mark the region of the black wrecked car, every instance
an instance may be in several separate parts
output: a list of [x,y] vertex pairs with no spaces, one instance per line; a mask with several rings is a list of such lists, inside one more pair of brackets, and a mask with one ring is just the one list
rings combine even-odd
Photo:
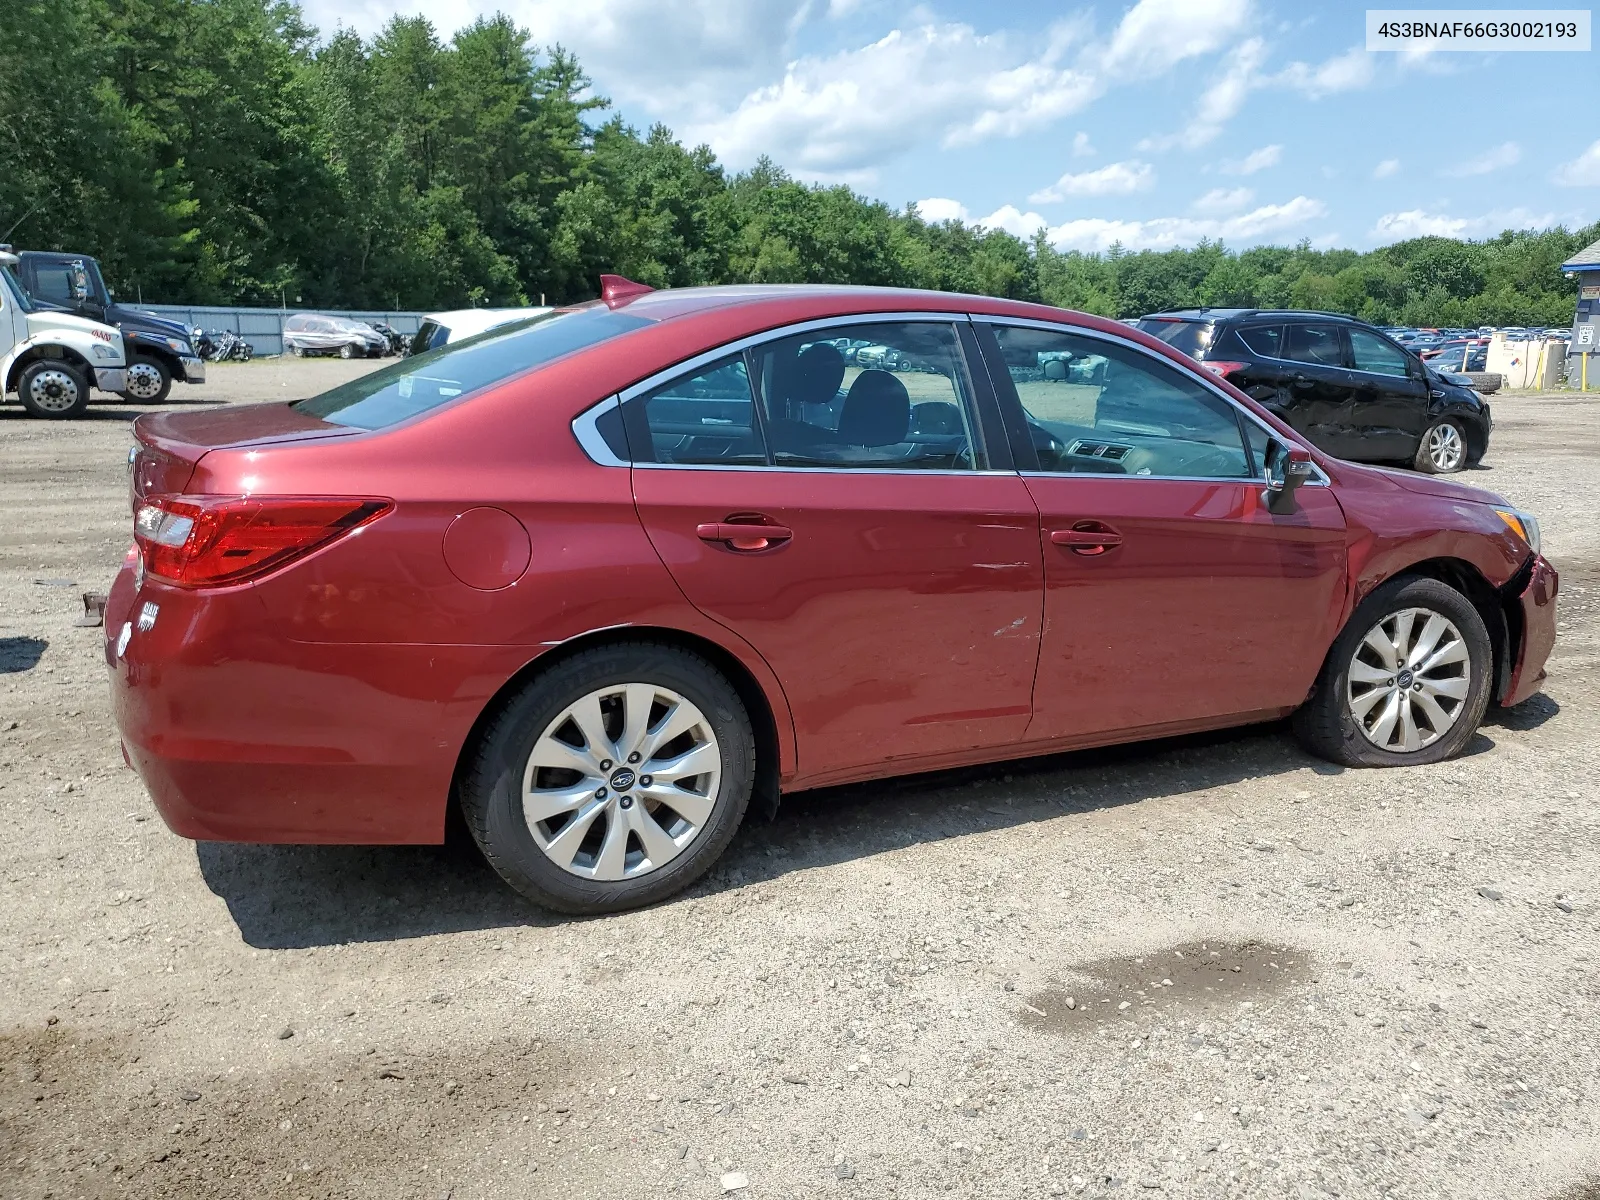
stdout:
[[1198,360],[1202,366],[1248,393],[1326,452],[1347,460],[1403,463],[1427,473],[1450,473],[1478,463],[1487,452],[1492,422],[1489,404],[1463,379],[1435,369],[1370,325],[1337,314],[1257,309],[1191,309],[1152,314],[1138,320],[1137,327]]

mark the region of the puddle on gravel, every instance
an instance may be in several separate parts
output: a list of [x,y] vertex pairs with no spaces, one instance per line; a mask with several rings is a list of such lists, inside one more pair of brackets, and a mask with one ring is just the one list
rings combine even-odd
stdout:
[[1113,957],[1072,966],[1071,973],[1085,978],[1084,984],[1045,990],[1026,997],[1018,1019],[1022,1024],[1049,1032],[1064,1033],[1121,1021],[1138,1021],[1183,1011],[1228,1007],[1269,998],[1297,984],[1312,981],[1314,970],[1308,954],[1292,948],[1254,940],[1241,942],[1208,940],[1178,945],[1132,957]]

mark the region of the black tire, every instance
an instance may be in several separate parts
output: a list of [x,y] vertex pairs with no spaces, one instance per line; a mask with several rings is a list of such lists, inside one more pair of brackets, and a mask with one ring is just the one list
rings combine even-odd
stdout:
[[[476,745],[470,749],[457,793],[467,825],[492,868],[518,892],[543,907],[569,914],[600,914],[645,906],[679,892],[701,877],[725,850],[743,819],[754,785],[756,748],[750,717],[733,686],[709,662],[694,653],[648,641],[623,642],[580,653],[535,678],[489,720]],[[573,875],[548,858],[535,839],[521,810],[524,771],[537,740],[570,704],[595,690],[625,683],[649,683],[674,691],[697,706],[714,732],[720,752],[721,777],[710,813],[695,840],[663,866],[631,879],[602,882]]]
[[342,344],[339,350],[339,356],[343,359],[349,360],[356,357],[356,347],[351,343],[346,343]]
[[59,359],[40,359],[28,364],[22,371],[18,380],[19,399],[30,416],[45,419],[69,419],[82,417],[87,412],[89,401],[89,382],[84,371],[72,363]]
[[[1468,452],[1465,432],[1460,422],[1453,418],[1443,418],[1430,424],[1420,440],[1412,465],[1419,472],[1434,474],[1457,473],[1468,465]],[[1453,446],[1453,455],[1441,453],[1440,445]]]
[[[128,368],[130,386],[128,390],[118,394],[126,401],[144,404],[158,404],[166,401],[172,386],[172,374],[167,364],[158,358],[138,354],[129,361]],[[148,372],[153,370],[159,378],[159,383],[155,390],[143,395],[136,394],[133,387],[136,368],[145,373],[148,379]]]
[[[1470,601],[1454,588],[1430,578],[1412,576],[1395,579],[1379,587],[1356,610],[1330,650],[1309,700],[1293,715],[1292,728],[1306,750],[1329,761],[1351,767],[1387,767],[1435,763],[1454,757],[1466,746],[1479,727],[1489,702],[1494,667],[1492,646],[1482,618]],[[1444,617],[1456,627],[1467,653],[1467,688],[1448,730],[1428,744],[1409,752],[1384,749],[1368,737],[1351,711],[1350,678],[1359,646],[1376,626],[1405,609],[1424,609]]]

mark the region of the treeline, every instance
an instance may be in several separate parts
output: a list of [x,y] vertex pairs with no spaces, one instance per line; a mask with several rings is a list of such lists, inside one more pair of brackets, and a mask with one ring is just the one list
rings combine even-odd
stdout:
[[1190,305],[1293,306],[1349,312],[1373,321],[1430,325],[1567,324],[1575,291],[1557,266],[1600,231],[1507,232],[1484,243],[1425,237],[1369,252],[1270,247],[1234,252],[1214,243],[1163,252],[1059,253],[1045,241],[921,218],[838,187],[806,187],[765,159],[748,173],[728,173],[706,147],[686,148],[659,124],[642,134],[609,112],[570,53],[536,48],[508,17],[483,18],[446,40],[423,18],[396,18],[370,41],[345,29],[323,38],[291,0],[11,0],[0,6],[0,230],[19,246],[95,252],[120,295],[158,301],[421,309],[593,297],[602,270],[663,287],[728,282],[842,282],[924,287],[1027,298],[1119,317]]

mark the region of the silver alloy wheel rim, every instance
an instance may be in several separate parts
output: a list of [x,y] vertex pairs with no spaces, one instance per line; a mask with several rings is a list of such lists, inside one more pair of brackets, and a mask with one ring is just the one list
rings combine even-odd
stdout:
[[1464,710],[1470,690],[1472,665],[1469,650],[1457,627],[1445,616],[1424,608],[1408,608],[1386,616],[1370,629],[1357,647],[1348,670],[1347,701],[1350,714],[1370,744],[1388,752],[1407,753],[1427,748],[1452,728]]
[[160,393],[162,385],[161,371],[150,364],[141,362],[133,364],[128,368],[127,376],[128,392],[137,399],[151,399]]
[[31,379],[29,390],[30,398],[38,408],[51,412],[68,412],[79,400],[79,384],[68,372],[52,368],[40,372]]
[[563,871],[588,880],[621,881],[650,874],[673,860],[698,838],[710,821],[720,784],[722,757],[716,736],[704,714],[683,695],[655,683],[630,682],[593,690],[563,710],[539,736],[525,766],[522,796],[523,817],[538,847]]
[[1441,422],[1433,428],[1429,436],[1428,452],[1430,460],[1436,469],[1443,471],[1452,471],[1459,466],[1464,453],[1464,448],[1461,436],[1454,424],[1449,422]]

